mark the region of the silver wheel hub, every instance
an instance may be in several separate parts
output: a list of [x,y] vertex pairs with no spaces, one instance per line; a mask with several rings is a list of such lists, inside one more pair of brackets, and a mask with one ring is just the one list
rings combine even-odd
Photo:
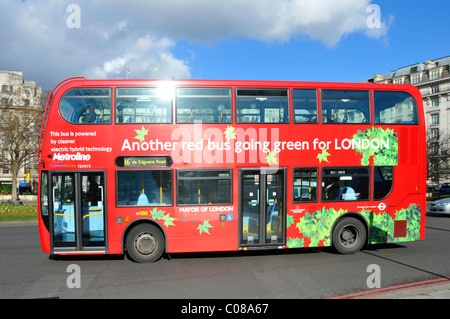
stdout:
[[143,233],[136,237],[135,243],[136,251],[143,255],[148,255],[155,251],[155,250],[157,246],[157,242],[154,236],[150,234],[146,233]]
[[347,247],[355,245],[357,243],[359,236],[358,228],[352,225],[348,225],[341,230],[339,238],[341,244]]

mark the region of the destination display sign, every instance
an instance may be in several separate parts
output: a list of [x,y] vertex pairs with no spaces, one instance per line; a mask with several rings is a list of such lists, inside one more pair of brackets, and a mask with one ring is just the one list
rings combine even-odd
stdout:
[[170,167],[173,162],[171,156],[121,156],[116,158],[116,166],[124,168],[153,168]]

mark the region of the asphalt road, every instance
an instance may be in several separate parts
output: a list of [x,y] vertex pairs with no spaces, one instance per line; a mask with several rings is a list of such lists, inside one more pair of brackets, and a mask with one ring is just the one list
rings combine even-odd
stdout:
[[398,245],[387,245],[375,246],[352,255],[339,255],[328,249],[307,249],[271,251],[188,254],[177,254],[152,264],[137,264],[122,256],[61,257],[54,260],[41,251],[36,223],[12,225],[0,224],[0,298],[186,298],[229,299],[326,298],[368,290],[368,277],[374,274],[372,265],[378,266],[381,287],[446,277],[450,277],[450,217],[427,214],[426,240]]

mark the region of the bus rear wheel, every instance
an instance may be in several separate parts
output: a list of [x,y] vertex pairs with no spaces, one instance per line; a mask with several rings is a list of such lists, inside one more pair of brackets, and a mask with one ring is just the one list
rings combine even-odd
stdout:
[[164,237],[161,231],[156,226],[149,224],[140,224],[131,229],[126,238],[126,248],[128,256],[133,260],[140,263],[153,262],[160,259],[164,252]]
[[355,218],[350,217],[346,217],[339,221],[336,225],[334,229],[332,238],[333,246],[339,253],[346,254],[352,254],[362,249],[365,244],[367,236],[367,231],[362,222]]

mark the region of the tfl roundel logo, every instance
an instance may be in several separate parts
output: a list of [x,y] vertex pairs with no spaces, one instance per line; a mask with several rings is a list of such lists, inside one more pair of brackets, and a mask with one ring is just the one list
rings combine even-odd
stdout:
[[378,205],[378,209],[381,211],[384,211],[386,208],[386,204],[382,202]]

